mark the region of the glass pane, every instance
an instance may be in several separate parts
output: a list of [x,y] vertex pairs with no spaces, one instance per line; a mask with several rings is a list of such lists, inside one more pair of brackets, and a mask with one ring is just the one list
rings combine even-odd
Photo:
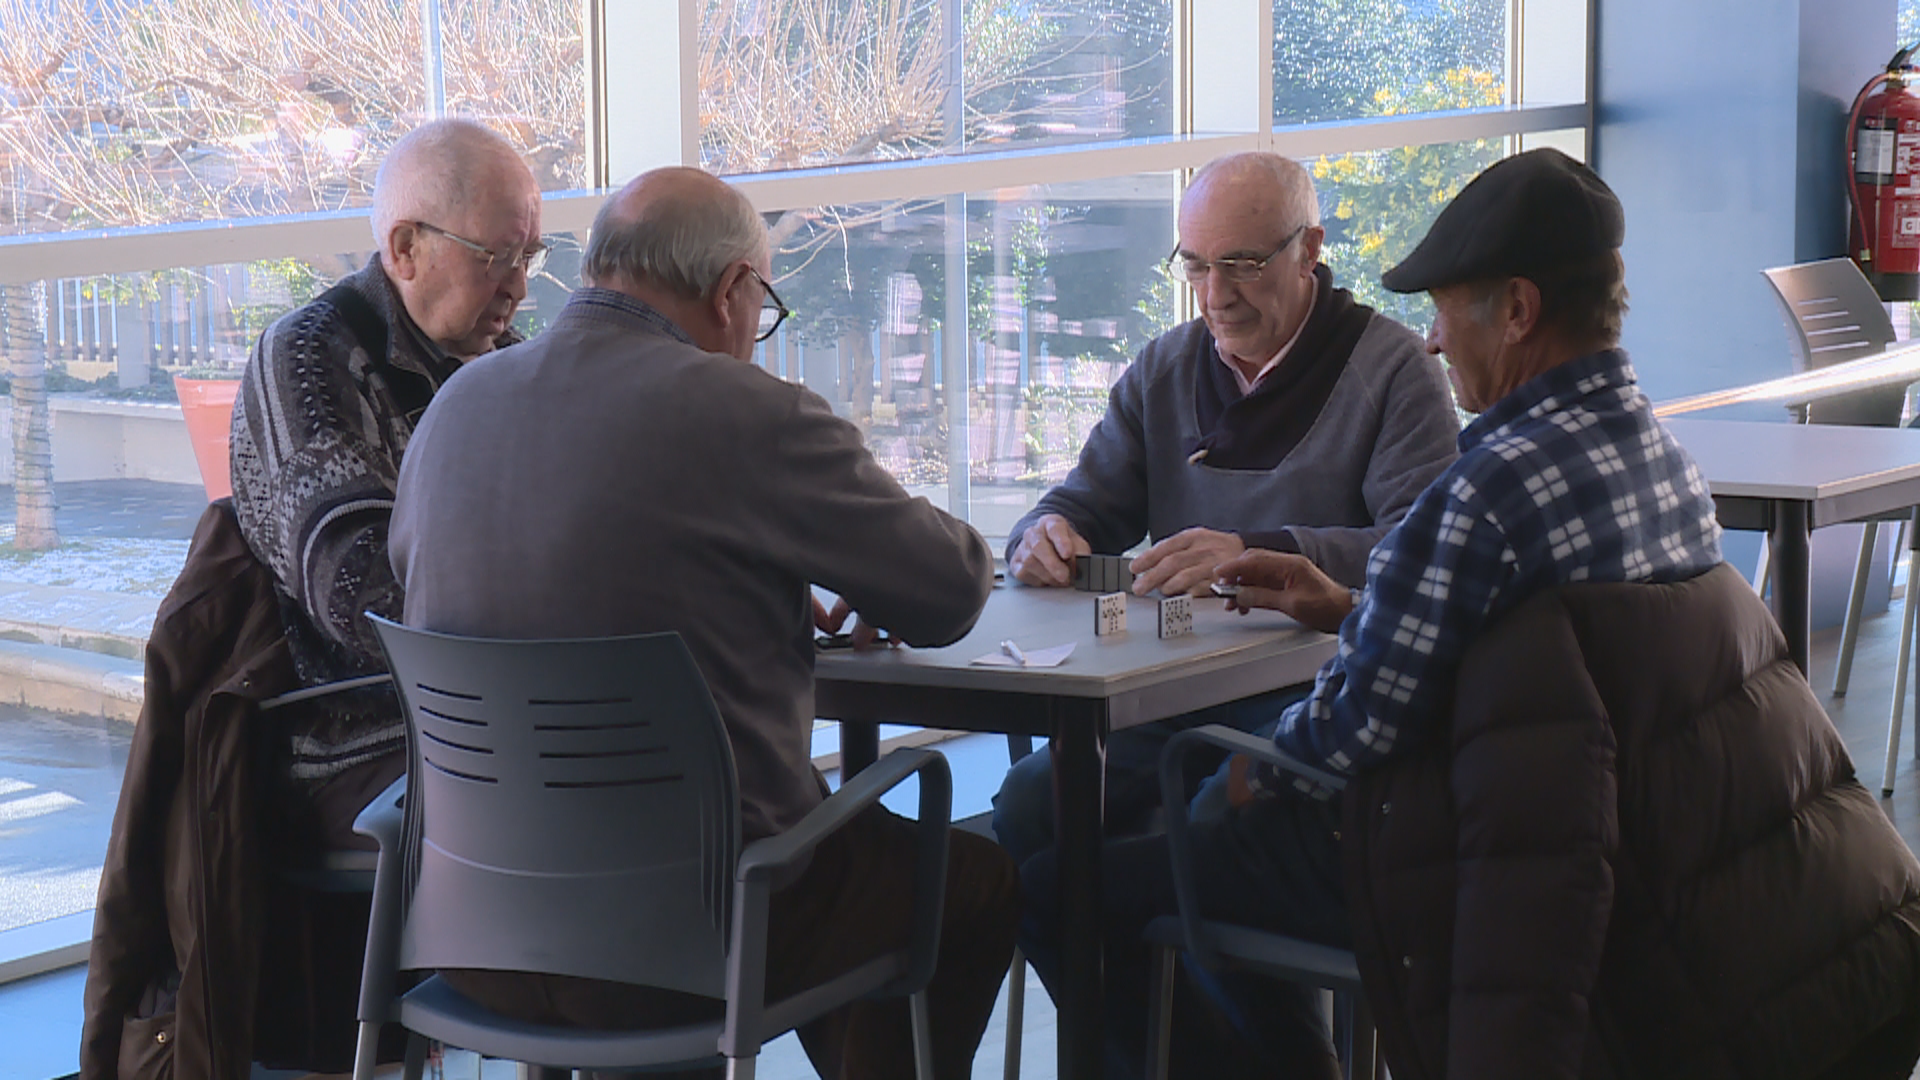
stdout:
[[1323,258],[1333,271],[1338,284],[1352,290],[1356,298],[1423,334],[1431,320],[1433,311],[1425,293],[1406,295],[1391,293],[1380,286],[1380,276],[1412,251],[1442,207],[1481,170],[1510,152],[1507,139],[1491,139],[1417,146],[1320,158],[1305,163],[1313,174],[1327,235]]
[[5,703],[0,712],[0,853],[0,932],[92,909],[133,729],[129,721],[54,713]]
[[738,174],[1048,143],[1070,143],[1169,133],[1173,130],[1172,0],[1066,0],[1041,6],[1018,0],[964,0],[960,6],[964,97],[956,122],[950,61],[957,46],[947,24],[948,0],[704,0],[699,62],[702,163],[717,174]]
[[[442,34],[447,114],[479,119],[505,136],[519,151],[544,190],[568,190],[589,187],[584,105],[587,95],[581,3],[577,0],[444,0]],[[409,17],[417,17],[417,3],[402,5]]]
[[[0,130],[0,147],[11,166],[0,213],[0,233],[94,229],[335,210],[366,205],[384,150],[431,112],[421,4],[396,0],[319,0],[298,4],[244,4],[221,0],[110,0],[87,6],[42,0],[0,0],[0,39],[8,42],[8,100],[32,99],[36,107],[15,109]],[[564,0],[443,0],[444,97],[451,112],[482,117],[519,147],[545,188],[581,187],[584,176],[584,67],[577,6]]]
[[1450,110],[1502,104],[1509,100],[1506,83],[1509,0],[1274,0],[1274,120],[1279,125]]
[[[968,518],[988,536],[1002,535],[1073,464],[1086,433],[1105,411],[1107,390],[1142,344],[1172,324],[1174,286],[1156,270],[1172,241],[1174,179],[1163,174],[878,205],[828,207],[788,212],[774,219],[776,287],[796,315],[761,349],[760,362],[780,376],[805,383],[866,431],[874,455],[912,490]],[[950,296],[947,282],[965,272],[965,298]]]
[[1174,94],[1172,54],[1173,4],[1168,0],[1069,0],[1060,4],[974,0],[967,5],[966,138],[970,151],[1024,145],[1073,143],[1167,134],[1174,130]]
[[1897,39],[1896,46],[1904,46],[1920,39],[1920,0],[1900,0],[1898,7]]

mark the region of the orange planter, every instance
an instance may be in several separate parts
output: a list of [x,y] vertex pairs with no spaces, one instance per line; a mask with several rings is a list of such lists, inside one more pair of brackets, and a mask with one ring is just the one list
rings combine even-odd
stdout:
[[175,378],[173,382],[191,445],[210,501],[230,496],[232,492],[230,474],[230,434],[232,413],[239,386],[239,379],[195,379]]

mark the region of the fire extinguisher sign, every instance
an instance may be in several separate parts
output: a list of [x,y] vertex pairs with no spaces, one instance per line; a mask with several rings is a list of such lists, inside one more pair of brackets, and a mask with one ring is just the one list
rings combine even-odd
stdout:
[[1895,131],[1875,129],[1863,123],[1857,133],[1855,172],[1877,179],[1889,176],[1895,172],[1895,150],[1897,137]]
[[1893,209],[1895,221],[1889,241],[1893,248],[1920,249],[1920,200],[1904,199],[1893,202]]

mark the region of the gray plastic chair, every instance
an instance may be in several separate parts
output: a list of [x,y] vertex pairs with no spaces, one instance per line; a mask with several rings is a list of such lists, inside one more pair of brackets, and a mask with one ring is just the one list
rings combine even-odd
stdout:
[[[1897,338],[1883,301],[1850,258],[1841,257],[1763,271],[1783,308],[1797,371],[1812,370],[1881,353]],[[1868,389],[1810,403],[1804,407],[1804,422],[1893,428],[1902,422],[1907,387],[1893,386]],[[1871,564],[1881,521],[1866,521],[1843,624],[1842,639],[1832,693],[1844,697],[1849,684]],[[1883,779],[1883,794],[1891,796],[1898,753],[1904,693],[1912,649],[1915,602],[1911,566],[1889,727],[1887,762]],[[1767,567],[1764,562],[1756,581],[1763,582]],[[1902,514],[1886,520],[1904,520],[1910,515]]]
[[1166,1080],[1170,1064],[1175,965],[1182,951],[1206,969],[1232,967],[1331,990],[1335,1044],[1349,1080],[1375,1080],[1377,1059],[1373,1026],[1353,952],[1279,934],[1202,917],[1191,869],[1192,860],[1183,767],[1185,755],[1204,745],[1218,746],[1342,790],[1346,784],[1341,779],[1298,762],[1281,752],[1270,740],[1221,725],[1208,725],[1179,733],[1170,740],[1160,759],[1160,772],[1179,915],[1158,918],[1146,928],[1147,942],[1157,948],[1152,994],[1153,1008],[1147,1039],[1147,1064],[1149,1080]]
[[[909,995],[919,1074],[931,1080],[925,989],[935,965],[945,875],[951,784],[945,758],[929,750],[897,750],[850,781],[787,833],[741,845],[735,769],[724,727],[686,644],[674,633],[586,640],[502,641],[429,633],[374,619],[409,720],[410,778],[402,811],[400,784],[366,809],[355,828],[379,840],[380,856],[361,998],[356,1080],[369,1080],[378,1026],[397,1021],[411,1033],[407,1077],[415,1080],[425,1038],[548,1069],[619,1069],[726,1064],[729,1077],[751,1077],[761,1043],[849,1002],[870,997]],[[915,774],[920,790],[913,920],[909,944],[782,1001],[765,999],[768,910],[776,874],[801,862],[825,838]],[[599,1031],[518,1022],[484,1010],[435,976],[395,999],[395,973],[450,968],[549,973],[651,986],[724,1000],[724,1018],[670,1029]]]

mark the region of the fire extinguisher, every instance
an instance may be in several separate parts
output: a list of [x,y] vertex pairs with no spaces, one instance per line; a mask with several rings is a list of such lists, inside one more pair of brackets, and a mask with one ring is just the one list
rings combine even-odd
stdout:
[[1885,68],[1862,88],[1855,99],[1847,123],[1847,148],[1852,176],[1848,189],[1851,208],[1850,253],[1884,301],[1920,299],[1920,91],[1912,85],[1917,70],[1908,62],[1920,43],[1899,50]]

